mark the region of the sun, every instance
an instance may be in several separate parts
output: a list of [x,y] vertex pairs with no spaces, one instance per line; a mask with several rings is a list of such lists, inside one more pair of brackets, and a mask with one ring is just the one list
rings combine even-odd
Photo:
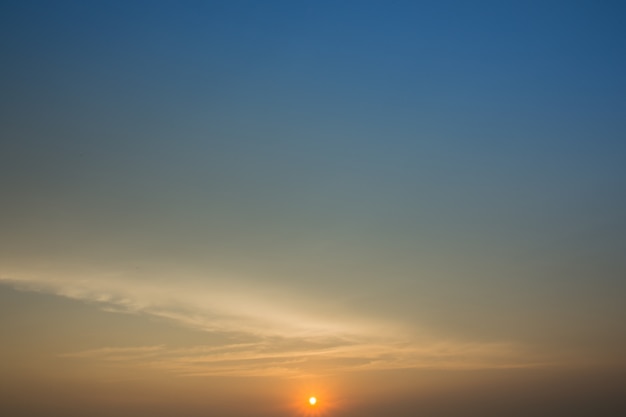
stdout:
[[308,401],[311,406],[314,406],[317,402],[317,401],[316,397],[310,397]]

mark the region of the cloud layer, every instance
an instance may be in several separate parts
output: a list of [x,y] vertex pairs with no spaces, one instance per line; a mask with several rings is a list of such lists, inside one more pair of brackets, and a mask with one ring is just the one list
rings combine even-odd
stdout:
[[[329,318],[328,314],[294,307],[294,303],[281,303],[281,297],[253,297],[224,287],[210,288],[206,286],[155,281],[110,279],[58,279],[50,280],[1,278],[0,282],[22,291],[36,291],[91,303],[94,307],[115,313],[138,314],[161,318],[180,325],[208,332],[218,332],[232,335],[231,341],[213,345],[196,345],[183,348],[172,348],[168,344],[119,348],[106,347],[63,354],[66,358],[95,361],[159,369],[183,376],[226,375],[236,376],[267,375],[294,377],[343,371],[413,368],[466,369],[521,367],[545,365],[547,361],[512,343],[481,343],[438,339],[425,335],[419,335],[412,329],[397,323],[386,323],[373,318],[356,320],[345,314]],[[233,344],[232,339],[246,341]]]

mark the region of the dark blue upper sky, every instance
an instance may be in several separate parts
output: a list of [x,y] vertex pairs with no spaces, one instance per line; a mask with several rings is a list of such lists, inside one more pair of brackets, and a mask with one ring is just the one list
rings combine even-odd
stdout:
[[[9,183],[49,181],[51,185],[84,180],[85,174],[102,175],[101,170],[142,182],[170,178],[181,183],[218,181],[213,190],[232,188],[229,180],[240,181],[239,186],[261,187],[261,194],[281,201],[288,187],[314,199],[334,198],[335,182],[366,199],[392,199],[404,208],[420,192],[433,206],[463,203],[471,210],[490,212],[489,205],[532,205],[561,194],[558,211],[586,200],[616,199],[621,211],[625,151],[624,132],[626,45],[623,26],[624,8],[619,2],[492,2],[4,2],[2,8],[2,74],[5,178],[22,173]],[[232,176],[219,181],[211,170]]]

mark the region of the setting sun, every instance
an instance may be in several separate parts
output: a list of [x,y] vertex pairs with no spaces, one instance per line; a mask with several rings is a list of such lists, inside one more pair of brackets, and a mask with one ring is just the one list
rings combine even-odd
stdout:
[[308,401],[311,406],[315,405],[317,402],[317,401],[316,397],[310,397]]

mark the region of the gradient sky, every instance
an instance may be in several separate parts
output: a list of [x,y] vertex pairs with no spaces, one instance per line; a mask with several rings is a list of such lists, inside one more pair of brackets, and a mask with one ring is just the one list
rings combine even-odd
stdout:
[[[626,404],[626,4],[614,1],[2,1],[0,13],[0,414],[15,416],[303,416],[348,417],[612,415]],[[320,399],[316,408],[306,407],[310,394]]]

